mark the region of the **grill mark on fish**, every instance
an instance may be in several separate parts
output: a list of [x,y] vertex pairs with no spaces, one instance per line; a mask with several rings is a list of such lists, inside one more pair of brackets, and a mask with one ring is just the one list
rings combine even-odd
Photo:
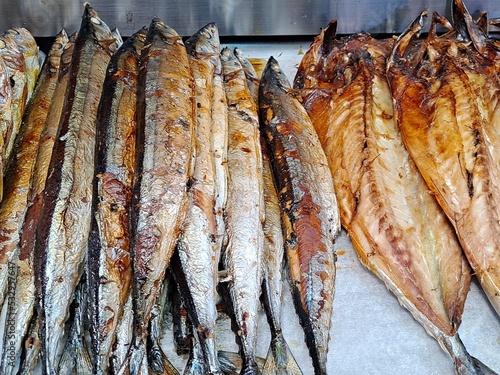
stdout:
[[[255,357],[258,303],[262,279],[263,235],[262,222],[264,218],[264,206],[262,190],[262,159],[258,129],[258,116],[257,109],[246,83],[246,79],[240,63],[228,47],[221,51],[224,85],[228,106],[228,140],[227,163],[229,180],[225,216],[227,245],[223,251],[222,262],[230,277],[228,284],[228,293],[232,307],[233,330],[237,333],[237,341],[240,345],[240,354],[243,360],[241,373],[250,374],[258,374],[258,370]],[[248,148],[252,152],[244,152],[242,148]],[[238,112],[243,111],[243,116]]]
[[33,96],[23,120],[23,124],[15,150],[15,155],[10,164],[6,174],[7,182],[4,199],[0,205],[0,224],[4,230],[10,229],[10,235],[3,236],[0,245],[0,253],[4,259],[10,255],[10,267],[17,267],[17,274],[8,294],[8,311],[16,311],[15,315],[7,318],[2,357],[2,374],[9,374],[13,372],[15,362],[6,358],[18,358],[21,350],[22,340],[27,330],[32,315],[34,300],[33,260],[26,252],[22,251],[21,234],[30,201],[30,188],[33,177],[35,162],[41,140],[40,136],[44,127],[57,82],[60,59],[67,36],[63,31],[57,36],[48,56],[50,57],[44,67]]
[[44,374],[56,374],[59,361],[58,349],[74,292],[83,270],[85,253],[90,227],[90,213],[92,197],[92,178],[94,167],[95,120],[105,74],[106,67],[116,47],[109,29],[90,6],[86,3],[79,34],[75,41],[69,80],[64,106],[65,110],[61,118],[60,126],[50,163],[35,247],[35,274],[37,298],[37,308],[40,319],[40,337],[43,343],[42,357]]
[[340,229],[338,209],[333,184],[326,157],[313,127],[312,123],[275,59],[270,57],[261,79],[259,90],[259,102],[261,126],[271,153],[273,172],[279,193],[283,220],[285,242],[293,300],[300,322],[304,329],[306,341],[316,374],[326,374],[326,358],[328,347],[334,289],[335,271],[335,255],[333,251],[333,242]]
[[87,272],[89,287],[90,313],[92,336],[91,355],[93,359],[93,374],[104,374],[107,370],[117,327],[122,316],[124,306],[129,298],[132,275],[132,268],[130,256],[130,241],[129,212],[131,207],[133,176],[135,169],[136,97],[139,56],[148,30],[143,28],[128,38],[111,58],[107,70],[97,117],[95,176],[93,186],[93,210],[92,225],[87,250],[88,257]]
[[148,322],[178,236],[187,213],[187,183],[191,175],[193,128],[195,119],[194,80],[191,72],[185,47],[180,36],[171,28],[158,19],[153,19],[141,55],[139,77],[137,114],[137,124],[138,128],[136,153],[138,158],[131,217],[132,227],[132,251],[134,282],[134,338],[128,358],[131,374],[139,373],[146,357],[146,345]]

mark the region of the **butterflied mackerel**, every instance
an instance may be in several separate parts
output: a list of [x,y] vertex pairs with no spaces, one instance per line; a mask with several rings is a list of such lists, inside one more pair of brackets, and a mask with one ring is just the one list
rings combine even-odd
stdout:
[[259,90],[259,101],[261,128],[270,151],[272,168],[281,206],[286,250],[293,300],[300,322],[304,329],[306,341],[316,374],[325,374],[331,321],[335,279],[335,255],[333,249],[334,240],[340,229],[339,211],[332,180],[326,157],[310,119],[275,59],[271,57],[268,62],[261,78]]
[[35,276],[37,299],[37,310],[40,317],[40,338],[43,344],[42,355],[44,374],[55,374],[58,369],[60,344],[64,333],[64,324],[67,319],[70,305],[83,270],[91,217],[92,187],[94,166],[95,130],[97,109],[101,95],[106,69],[112,55],[116,49],[115,41],[108,27],[90,6],[86,4],[79,33],[76,39],[72,59],[69,82],[65,100],[64,109],[50,163],[38,228],[36,233],[35,256]]
[[[406,146],[428,185],[453,225],[469,262],[475,274],[496,312],[500,315],[500,138],[499,134],[500,120],[499,94],[500,90],[500,47],[486,37],[467,11],[462,1],[455,0],[453,13],[456,36],[439,37],[432,31],[422,45],[416,38],[422,27],[422,17],[416,20],[399,38],[389,62],[388,75],[393,94],[396,119]],[[443,20],[435,15],[433,24]],[[422,47],[415,53],[415,45]]]
[[64,47],[68,40],[66,33],[62,31],[55,39],[43,69],[32,99],[23,120],[23,126],[15,150],[15,155],[7,170],[4,200],[0,204],[0,225],[4,233],[0,242],[0,253],[3,260],[11,254],[6,271],[15,270],[15,276],[8,284],[7,315],[4,333],[1,372],[3,374],[11,374],[15,368],[14,364],[19,358],[23,338],[26,333],[34,309],[34,285],[32,252],[26,252],[22,251],[20,234],[29,204],[30,188],[32,183],[35,163],[44,127],[57,83],[61,57]]
[[301,90],[305,106],[315,126],[328,158],[341,208],[342,223],[348,232],[361,262],[378,276],[412,315],[439,343],[451,356],[459,373],[477,374],[476,369],[456,333],[459,325],[470,282],[470,271],[452,227],[423,180],[405,148],[394,120],[391,93],[386,77],[386,61],[394,44],[394,39],[375,39],[367,34],[358,34],[336,40],[336,23],[332,22],[316,39],[299,67],[296,84]]
[[29,101],[35,88],[38,76],[40,72],[41,65],[39,59],[39,51],[37,43],[31,33],[26,28],[13,28],[5,31],[3,35],[10,37],[16,44],[19,50],[24,55],[26,69],[27,89],[27,101]]
[[117,51],[111,58],[107,71],[97,117],[96,148],[96,160],[93,199],[93,214],[87,252],[87,276],[89,285],[90,315],[92,335],[92,343],[91,354],[94,374],[105,374],[108,368],[110,355],[117,325],[122,315],[123,308],[130,294],[132,278],[132,267],[130,253],[130,238],[129,215],[131,204],[135,164],[137,80],[140,54],[147,32],[145,28],[132,35]]
[[137,155],[138,159],[131,217],[132,229],[132,255],[134,278],[133,290],[134,304],[134,336],[129,358],[131,374],[142,373],[141,368],[147,368],[146,348],[149,320],[179,234],[187,213],[187,185],[191,174],[192,152],[192,137],[195,120],[195,103],[194,80],[192,75],[186,50],[181,37],[171,28],[158,19],[153,19],[141,56],[138,92],[137,117],[138,134],[137,143]]
[[200,364],[191,355],[185,373],[221,374],[217,357],[215,326],[217,315],[216,307],[218,275],[218,268],[221,246],[217,239],[217,224],[215,216],[215,174],[213,153],[210,152],[211,144],[212,111],[213,97],[213,80],[216,67],[220,64],[219,60],[220,48],[217,26],[213,23],[205,26],[185,42],[195,83],[196,101],[196,122],[194,133],[194,152],[195,158],[193,172],[188,192],[189,202],[188,213],[177,243],[176,254],[173,259],[172,269],[178,285],[195,334],[203,353]]
[[246,83],[246,79],[241,65],[231,50],[224,48],[221,53],[225,89],[228,107],[228,146],[227,157],[228,179],[228,193],[225,211],[226,243],[222,256],[223,265],[228,275],[228,286],[234,322],[240,347],[240,353],[243,360],[242,374],[259,374],[255,356],[257,333],[257,317],[262,278],[263,243],[264,237],[262,226],[264,218],[264,210],[262,170],[262,160],[258,124],[257,108]]

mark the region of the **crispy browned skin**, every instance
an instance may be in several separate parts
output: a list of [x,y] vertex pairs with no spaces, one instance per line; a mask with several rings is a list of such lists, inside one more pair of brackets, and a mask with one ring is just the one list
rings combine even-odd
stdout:
[[68,317],[70,304],[73,299],[75,290],[84,268],[85,253],[90,228],[93,174],[94,170],[95,130],[97,109],[100,99],[107,65],[116,48],[115,42],[108,27],[90,6],[86,4],[79,33],[75,44],[63,113],[53,151],[46,182],[35,247],[35,275],[37,298],[37,311],[40,317],[40,337],[43,343],[42,357],[44,373],[53,374],[57,373],[59,358],[59,346],[64,333],[64,324]]
[[333,249],[333,242],[340,229],[339,212],[332,179],[326,157],[310,119],[275,59],[270,58],[262,76],[259,91],[259,103],[261,128],[267,142],[271,157],[272,168],[281,206],[286,250],[292,293],[296,309],[305,332],[305,336],[316,374],[325,374],[332,311],[335,277],[335,255]]
[[9,258],[9,267],[17,268],[17,276],[9,280],[8,311],[17,313],[8,315],[5,327],[4,343],[2,357],[2,374],[11,374],[14,369],[15,360],[19,356],[22,342],[32,315],[34,304],[34,289],[33,266],[32,258],[20,250],[21,229],[29,203],[29,194],[35,162],[41,140],[40,136],[44,128],[57,82],[61,56],[65,45],[68,39],[66,34],[63,30],[57,37],[50,51],[34,93],[33,98],[24,116],[22,130],[14,151],[15,155],[8,167],[6,177],[5,196],[0,205],[0,223],[3,233],[0,242],[0,253],[3,260]]
[[138,133],[137,138],[137,155],[138,159],[131,216],[132,228],[132,249],[134,280],[134,337],[129,356],[131,374],[141,373],[147,368],[146,351],[146,342],[148,334],[148,323],[178,236],[187,213],[187,184],[191,175],[192,151],[192,136],[195,119],[195,100],[194,81],[190,68],[187,53],[181,37],[171,28],[158,19],[154,19],[150,26],[147,38],[141,56],[138,91],[137,118]]
[[305,56],[296,78],[296,85],[301,88],[305,106],[314,123],[328,158],[341,208],[342,225],[347,229],[360,260],[381,279],[399,300],[451,356],[459,373],[475,373],[476,360],[470,357],[456,334],[460,322],[470,282],[470,272],[453,229],[406,150],[394,120],[391,92],[385,74],[386,60],[392,50],[393,40],[377,40],[366,34],[355,35],[341,39],[335,39],[335,23],[331,23],[317,38]]
[[117,325],[122,315],[123,308],[130,294],[132,275],[132,268],[130,254],[130,238],[129,215],[131,204],[134,173],[136,169],[135,145],[136,137],[136,99],[139,57],[147,32],[145,27],[129,38],[112,57],[107,70],[97,119],[96,148],[96,162],[93,197],[93,217],[87,252],[87,274],[90,296],[89,301],[92,335],[93,374],[104,374],[107,370],[111,351]]
[[[499,70],[500,49],[486,39],[481,30],[472,20],[461,3],[455,7],[455,28],[465,43],[454,37],[437,37],[433,28],[418,54],[411,54],[416,43],[415,36],[421,27],[419,19],[400,37],[390,60],[388,74],[393,93],[396,119],[406,146],[427,183],[454,226],[470,264],[494,308],[500,314],[500,147],[500,108],[498,97],[500,90]],[[434,17],[434,23],[441,21],[438,17]]]

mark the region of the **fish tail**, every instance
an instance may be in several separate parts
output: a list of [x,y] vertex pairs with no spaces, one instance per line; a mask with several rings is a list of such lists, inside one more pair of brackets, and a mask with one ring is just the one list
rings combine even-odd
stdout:
[[179,375],[179,373],[175,367],[168,359],[164,353],[158,345],[153,345],[150,349],[148,353],[148,360],[151,372],[151,373],[156,374]]
[[469,354],[466,349],[458,334],[451,336],[445,336],[439,341],[441,346],[449,353],[453,360],[455,365],[455,373],[458,375],[496,375],[498,374],[479,360]]
[[59,369],[58,374],[61,375],[86,374],[92,374],[92,363],[88,349],[84,339],[75,336],[69,339],[61,358],[59,365]]
[[271,340],[271,342],[266,359],[265,363],[262,370],[262,375],[270,375],[274,374],[279,375],[301,375],[303,374],[290,349],[283,336],[284,335],[279,334]]
[[235,375],[239,374],[239,369],[241,369],[241,358],[238,353],[222,351],[218,351],[218,358],[221,370],[224,374],[229,375]]

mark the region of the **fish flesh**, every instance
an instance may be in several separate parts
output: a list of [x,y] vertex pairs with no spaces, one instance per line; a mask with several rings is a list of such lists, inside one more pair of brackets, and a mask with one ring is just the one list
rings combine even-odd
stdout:
[[333,304],[335,277],[335,254],[333,248],[334,241],[340,230],[339,212],[332,178],[326,157],[310,119],[276,60],[270,57],[261,78],[259,89],[259,113],[262,131],[269,150],[272,168],[281,206],[288,271],[294,304],[305,333],[305,338],[316,374],[325,374]]
[[[428,185],[453,225],[469,262],[475,274],[496,312],[500,315],[500,243],[498,237],[500,231],[499,210],[500,194],[499,165],[500,155],[497,148],[500,143],[498,132],[500,108],[498,104],[500,55],[500,47],[489,41],[468,13],[462,1],[456,0],[454,4],[454,26],[457,36],[445,38],[437,37],[434,25],[424,43],[415,43],[416,36],[422,27],[423,15],[416,19],[400,37],[389,60],[388,75],[392,90],[396,117],[405,145]],[[433,25],[442,20],[434,17]],[[410,52],[414,57],[408,58]]]
[[232,51],[226,47],[221,52],[222,67],[228,110],[228,138],[227,161],[228,174],[227,197],[225,211],[226,245],[222,253],[222,264],[228,275],[228,291],[232,308],[233,318],[243,362],[241,374],[259,374],[255,356],[257,337],[257,316],[262,278],[263,244],[264,238],[262,223],[264,219],[264,211],[262,169],[262,158],[260,146],[258,114],[256,105],[248,88],[243,68]]
[[27,90],[27,101],[28,103],[35,88],[38,76],[40,72],[41,66],[39,59],[39,49],[35,39],[27,29],[18,27],[6,30],[3,35],[10,37],[16,44],[20,52],[23,54],[26,68]]
[[178,284],[185,307],[192,325],[192,329],[203,355],[200,361],[191,356],[185,369],[185,373],[221,374],[217,357],[215,326],[217,315],[216,304],[217,296],[218,268],[221,246],[217,239],[217,225],[215,215],[215,173],[213,155],[210,151],[211,145],[211,135],[213,92],[213,81],[215,70],[219,63],[220,47],[218,31],[216,24],[211,22],[201,29],[185,42],[195,83],[196,101],[196,124],[194,130],[194,166],[188,190],[188,213],[176,246],[176,254],[172,260],[172,270]]
[[281,317],[283,294],[283,283],[282,276],[285,247],[281,223],[281,210],[272,172],[270,157],[265,140],[261,136],[261,145],[263,164],[263,191],[265,204],[264,239],[264,259],[262,295],[262,300],[271,332],[271,343],[263,369],[263,375],[277,374],[282,375],[292,374],[301,375],[302,373],[283,335]]
[[85,257],[91,220],[92,186],[94,170],[94,157],[96,116],[107,66],[117,46],[109,28],[90,5],[86,3],[79,32],[75,42],[67,91],[65,97],[64,109],[50,163],[36,235],[34,264],[38,314],[40,318],[40,338],[43,344],[42,358],[44,374],[52,375],[56,373],[59,366],[60,347],[64,332],[64,324],[68,317],[70,305],[84,269]]
[[336,23],[332,22],[317,38],[307,55],[308,62],[300,65],[297,82],[304,100],[304,104],[315,126],[329,161],[341,210],[341,219],[362,264],[376,274],[399,301],[452,358],[458,373],[478,374],[472,359],[466,351],[457,333],[470,283],[470,271],[452,227],[425,183],[404,146],[395,121],[391,93],[386,77],[386,61],[394,45],[394,39],[374,39],[368,34],[359,34],[336,40]]
[[0,254],[4,257],[10,257],[8,267],[17,269],[7,292],[7,316],[3,341],[4,343],[2,357],[1,373],[6,375],[14,372],[14,365],[20,355],[23,338],[27,331],[34,307],[34,286],[32,253],[22,251],[21,233],[26,214],[28,209],[30,188],[33,179],[34,167],[43,131],[57,83],[61,57],[65,45],[68,39],[67,34],[63,31],[56,36],[31,101],[26,112],[14,156],[7,170],[4,200],[0,204],[0,224],[4,232],[0,242]]
[[138,131],[136,148],[138,159],[131,212],[132,234],[133,287],[134,309],[134,336],[128,358],[130,373],[136,374],[147,370],[147,350],[148,324],[179,234],[187,213],[188,203],[187,190],[192,171],[193,132],[195,120],[195,98],[194,83],[185,46],[181,38],[175,30],[166,25],[159,19],[155,18],[151,23],[141,56],[138,89],[137,120]]
[[130,294],[132,279],[132,267],[130,253],[130,236],[129,215],[131,204],[134,175],[136,168],[135,144],[136,126],[136,99],[139,58],[148,29],[143,28],[131,36],[113,55],[107,69],[97,117],[95,174],[93,193],[93,215],[87,249],[87,275],[89,286],[89,306],[92,336],[91,354],[94,374],[104,374],[107,370],[117,325],[121,317],[124,306]]

